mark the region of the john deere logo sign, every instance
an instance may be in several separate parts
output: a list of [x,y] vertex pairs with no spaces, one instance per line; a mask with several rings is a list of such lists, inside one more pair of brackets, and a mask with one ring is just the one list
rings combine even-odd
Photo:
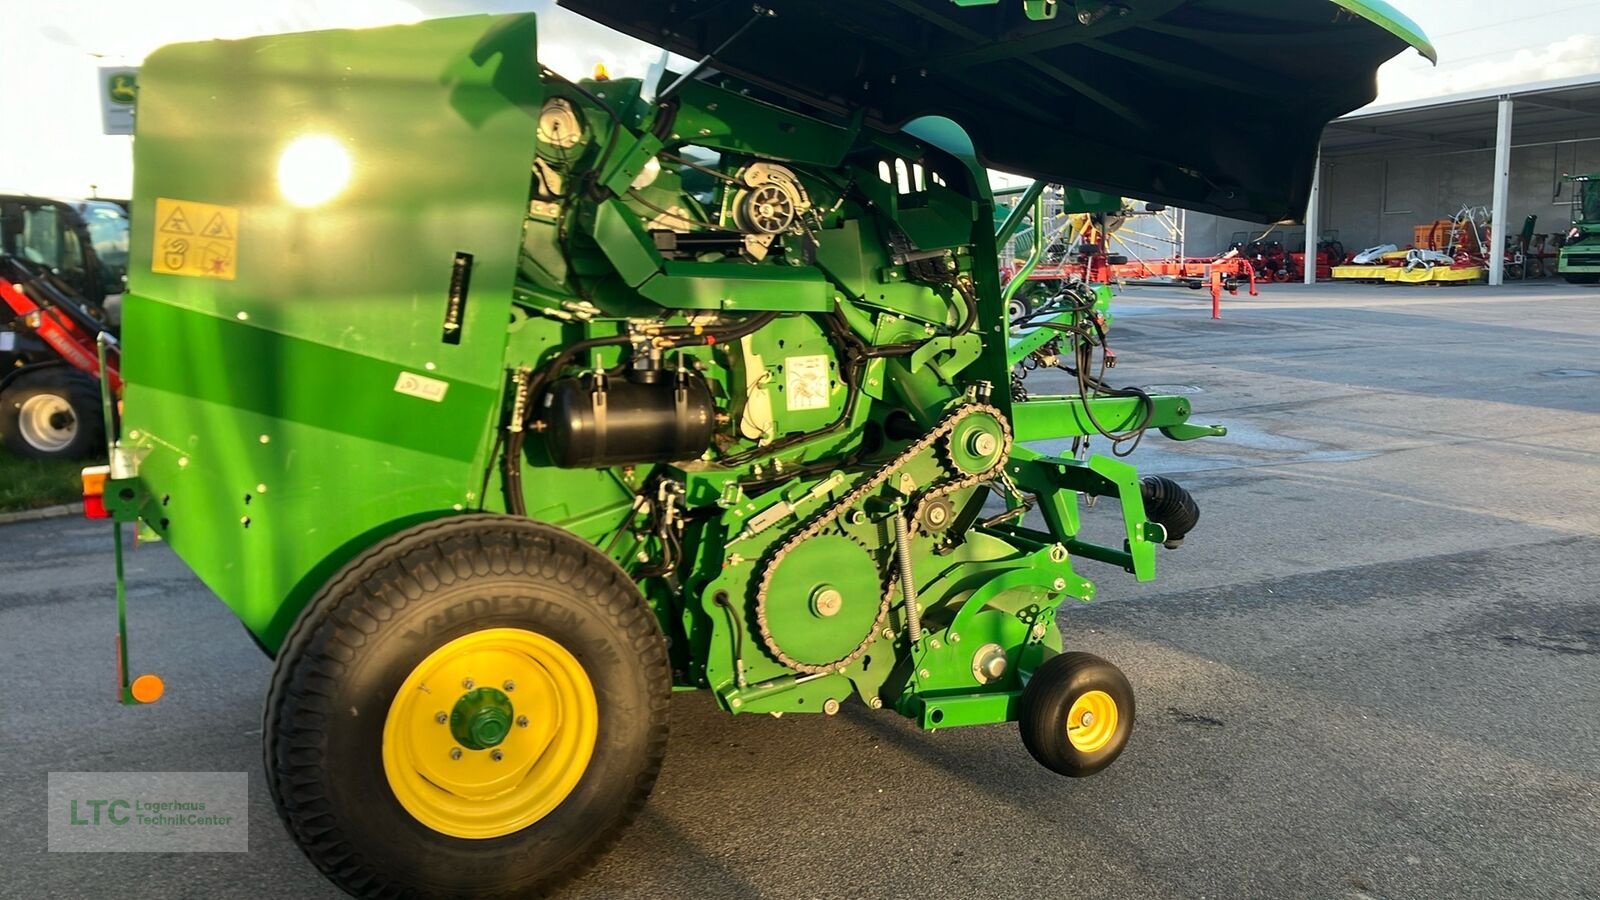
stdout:
[[137,69],[133,67],[104,67],[100,69],[103,130],[105,134],[134,134],[134,114],[137,97]]
[[111,102],[121,104],[134,104],[136,96],[136,82],[135,75],[130,72],[116,72],[111,74],[107,80],[107,95]]

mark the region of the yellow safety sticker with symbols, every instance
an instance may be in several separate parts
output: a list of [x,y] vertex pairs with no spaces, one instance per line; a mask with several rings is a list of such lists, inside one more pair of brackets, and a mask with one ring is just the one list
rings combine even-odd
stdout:
[[158,197],[156,201],[156,231],[153,245],[151,269],[154,273],[235,280],[239,226],[238,208],[194,201]]

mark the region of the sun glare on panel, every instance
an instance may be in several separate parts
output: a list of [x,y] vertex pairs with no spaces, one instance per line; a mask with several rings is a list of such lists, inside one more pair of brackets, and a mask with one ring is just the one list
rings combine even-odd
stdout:
[[352,175],[352,159],[346,147],[334,137],[324,134],[308,134],[297,138],[287,145],[280,156],[277,171],[279,191],[290,204],[300,207],[318,206],[331,200],[346,188]]

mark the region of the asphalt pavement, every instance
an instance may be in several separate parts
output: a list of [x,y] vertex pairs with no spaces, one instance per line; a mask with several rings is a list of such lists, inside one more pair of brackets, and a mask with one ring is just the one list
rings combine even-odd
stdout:
[[[1093,779],[1064,780],[1033,763],[1010,725],[923,733],[893,715],[849,703],[839,716],[726,716],[701,694],[675,696],[669,756],[650,805],[617,849],[563,895],[570,898],[1143,897],[1281,898],[1600,897],[1600,288],[1268,285],[1257,298],[1228,298],[1215,322],[1202,292],[1130,288],[1117,300],[1113,342],[1122,360],[1111,381],[1191,394],[1197,422],[1227,424],[1230,437],[1177,445],[1153,435],[1132,458],[1145,470],[1173,475],[1197,494],[1202,522],[1180,550],[1160,554],[1161,579],[1144,585],[1111,568],[1085,562],[1100,599],[1064,611],[1067,643],[1117,661],[1137,689],[1137,724],[1127,753]],[[271,667],[231,616],[163,545],[142,546],[128,555],[133,661],[166,677],[169,696],[149,708],[115,704],[110,525],[61,519],[0,527],[0,897],[337,897],[284,834],[261,778],[260,714]],[[48,771],[248,771],[251,809],[248,854],[49,854],[43,815]],[[1115,534],[1117,513],[1108,504],[1086,514],[1095,533]],[[1066,388],[1047,372],[1026,382],[1037,393]]]

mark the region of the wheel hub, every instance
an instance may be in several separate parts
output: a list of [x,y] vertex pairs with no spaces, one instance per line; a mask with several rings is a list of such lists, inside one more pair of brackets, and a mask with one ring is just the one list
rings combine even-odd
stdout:
[[449,717],[450,730],[455,740],[468,749],[483,750],[499,745],[510,732],[514,711],[510,699],[502,692],[493,688],[477,688],[464,693],[455,704]]
[[[518,628],[493,628],[467,634],[437,647],[416,665],[394,696],[384,725],[382,763],[389,784],[401,806],[422,824],[453,837],[475,839],[498,837],[523,829],[548,815],[577,787],[594,752],[598,731],[598,706],[592,682],[582,664],[563,645],[543,635]],[[438,704],[454,698],[447,714]],[[476,687],[475,680],[502,687]]]
[[1092,690],[1082,694],[1073,703],[1067,717],[1067,732],[1068,740],[1076,750],[1085,753],[1094,753],[1109,744],[1116,730],[1118,718],[1117,703],[1106,691]]
[[50,394],[35,394],[22,401],[18,415],[18,431],[26,443],[40,452],[57,452],[71,444],[76,434],[77,420],[66,398]]

